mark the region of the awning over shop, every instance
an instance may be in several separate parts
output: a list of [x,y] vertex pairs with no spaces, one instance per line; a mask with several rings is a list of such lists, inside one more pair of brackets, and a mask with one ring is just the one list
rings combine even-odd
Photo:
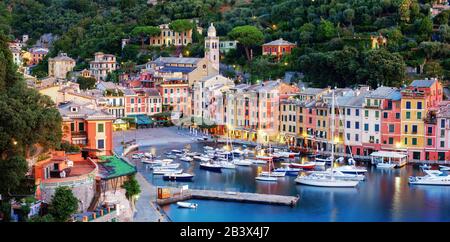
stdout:
[[153,120],[146,115],[142,114],[138,115],[130,115],[126,116],[129,117],[134,118],[137,125],[149,125],[153,123]]

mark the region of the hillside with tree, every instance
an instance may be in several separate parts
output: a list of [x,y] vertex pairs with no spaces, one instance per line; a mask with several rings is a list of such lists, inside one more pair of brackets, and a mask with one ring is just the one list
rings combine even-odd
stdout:
[[[219,36],[231,39],[243,39],[239,29],[248,26],[246,31],[252,31],[258,41],[254,41],[252,45],[240,44],[236,50],[230,51],[222,61],[227,64],[237,66],[237,69],[251,74],[251,80],[280,78],[287,71],[296,71],[304,73],[304,78],[315,86],[324,86],[332,83],[338,86],[347,86],[351,84],[387,85],[400,86],[405,81],[413,77],[406,75],[406,68],[419,70],[414,78],[432,77],[449,78],[450,68],[449,44],[450,38],[449,11],[444,11],[436,16],[431,16],[430,10],[437,0],[307,0],[303,1],[289,0],[255,0],[251,1],[229,0],[184,0],[160,1],[155,5],[147,5],[147,0],[122,0],[118,1],[106,0],[82,1],[66,0],[8,0],[0,6],[0,19],[10,23],[15,28],[10,28],[0,25],[0,29],[12,37],[22,34],[29,34],[33,42],[43,33],[52,33],[60,36],[48,56],[54,56],[59,52],[66,52],[77,60],[77,70],[85,68],[95,52],[100,51],[117,55],[120,63],[130,61],[138,65],[158,56],[167,56],[175,53],[175,49],[170,47],[164,48],[148,46],[148,37],[158,34],[157,25],[174,21],[171,27],[179,30],[192,27],[183,25],[182,20],[193,19],[198,20],[198,24],[205,29],[210,22],[214,22]],[[261,56],[261,43],[282,38],[297,44],[298,48],[291,54],[279,62]],[[194,31],[193,43],[184,48],[183,52],[193,56],[203,56],[203,38]],[[372,48],[371,36],[381,36],[387,38],[387,44],[377,48]],[[131,38],[131,43],[121,50],[121,38]],[[249,55],[250,48],[255,57],[250,62]],[[45,60],[41,65],[41,71],[45,72]]]

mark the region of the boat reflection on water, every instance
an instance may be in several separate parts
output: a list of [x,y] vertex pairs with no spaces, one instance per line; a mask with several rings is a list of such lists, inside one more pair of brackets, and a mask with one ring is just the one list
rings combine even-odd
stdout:
[[358,188],[356,187],[336,187],[328,188],[311,186],[297,185],[296,188],[301,197],[302,193],[314,194],[341,194],[350,195],[354,194],[354,195],[358,194]]

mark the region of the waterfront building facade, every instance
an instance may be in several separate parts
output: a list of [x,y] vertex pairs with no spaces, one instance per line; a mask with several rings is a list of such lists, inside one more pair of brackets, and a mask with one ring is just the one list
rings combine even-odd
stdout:
[[[436,79],[431,79],[427,80],[415,80],[407,87],[401,91],[401,132],[402,146],[407,147],[409,159],[414,160],[425,160],[425,142],[429,142],[425,137],[427,132],[426,127],[432,127],[436,124],[435,113],[436,113],[438,104],[443,100],[443,91],[441,83]],[[433,132],[426,136],[433,136]]]

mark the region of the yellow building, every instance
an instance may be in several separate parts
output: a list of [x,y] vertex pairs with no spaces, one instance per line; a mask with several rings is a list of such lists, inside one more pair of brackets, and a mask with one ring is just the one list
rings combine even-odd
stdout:
[[425,118],[430,110],[434,109],[439,102],[442,101],[442,86],[437,79],[433,79],[429,80],[415,80],[406,88],[401,93],[402,97],[401,102],[401,139],[403,147],[407,147],[409,159],[414,160],[424,160],[425,158],[424,150],[425,146]]

